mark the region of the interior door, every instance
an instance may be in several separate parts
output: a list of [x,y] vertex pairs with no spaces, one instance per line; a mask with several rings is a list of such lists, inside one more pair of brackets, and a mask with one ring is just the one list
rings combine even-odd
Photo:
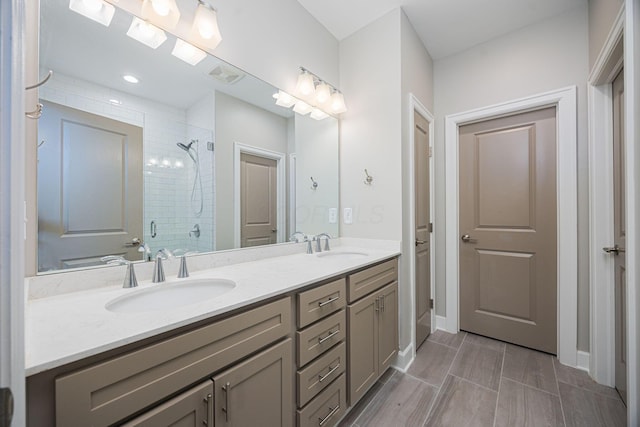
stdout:
[[461,127],[459,131],[460,251],[460,329],[555,354],[557,350],[557,309],[556,140],[556,109],[553,107],[485,121]]
[[625,194],[625,160],[624,127],[624,78],[622,69],[613,82],[613,166],[614,180],[614,247],[604,249],[614,256],[615,316],[615,385],[622,399],[626,404],[627,390],[627,373],[626,358],[627,354],[626,331],[627,320],[626,311],[627,304],[626,291],[626,255],[624,249],[626,245],[625,212],[626,207]]
[[241,152],[241,159],[240,163],[241,171],[240,183],[241,187],[241,247],[265,245],[277,243],[277,161],[272,159],[262,157]]
[[415,189],[415,244],[416,248],[415,257],[415,271],[416,347],[420,346],[427,338],[431,330],[431,313],[430,302],[431,298],[430,273],[430,187],[429,162],[430,152],[429,148],[428,121],[418,113],[414,112],[415,177],[414,175]]
[[141,259],[135,240],[142,238],[143,204],[142,154],[143,146],[142,128],[50,102],[43,101],[44,111],[39,121],[38,176],[38,265],[39,271],[87,266],[101,264],[100,258],[106,255],[121,255],[130,260]]

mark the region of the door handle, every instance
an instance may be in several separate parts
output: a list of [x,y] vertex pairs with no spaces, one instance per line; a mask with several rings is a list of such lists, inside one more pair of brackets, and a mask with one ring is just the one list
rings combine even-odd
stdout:
[[429,242],[425,240],[421,240],[417,239],[415,241],[415,245],[417,246],[419,245],[428,243]]
[[135,237],[136,238],[133,238],[131,242],[127,243],[124,244],[125,247],[129,247],[129,248],[133,247],[137,247],[141,245],[141,241],[139,238]]
[[625,248],[622,248],[617,245],[614,245],[614,247],[602,247],[603,251],[609,254],[617,255],[621,252],[625,253]]
[[273,233],[277,232],[277,229],[272,229],[271,232]]
[[462,242],[467,243],[475,243],[476,241],[474,238],[473,240],[469,234],[465,234],[461,236],[461,238]]

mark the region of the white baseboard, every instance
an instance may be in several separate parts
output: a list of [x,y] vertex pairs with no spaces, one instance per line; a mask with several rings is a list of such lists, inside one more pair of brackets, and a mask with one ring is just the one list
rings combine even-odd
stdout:
[[444,316],[440,316],[436,315],[435,318],[435,328],[436,330],[440,329],[439,330],[447,331],[446,328],[446,317]]
[[576,368],[587,372],[590,372],[590,354],[591,353],[578,350],[577,353],[577,364]]
[[404,373],[406,373],[409,367],[414,359],[414,352],[413,343],[410,343],[405,349],[398,352],[395,362],[392,366],[396,369]]

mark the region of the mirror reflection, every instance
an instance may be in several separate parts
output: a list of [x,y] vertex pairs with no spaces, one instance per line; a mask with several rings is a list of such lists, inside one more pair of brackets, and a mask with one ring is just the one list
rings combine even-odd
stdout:
[[296,230],[310,235],[325,232],[337,237],[338,179],[338,121],[333,117],[315,120],[274,104],[276,88],[208,54],[194,65],[171,54],[179,41],[171,34],[155,49],[127,36],[133,17],[118,7],[108,28],[69,9],[68,0],[41,0],[40,67],[43,75],[51,68],[55,74],[39,91],[44,110],[38,126],[38,272],[105,264],[100,259],[108,255],[120,255],[129,260],[145,260],[162,248],[175,252],[203,252],[286,242]]

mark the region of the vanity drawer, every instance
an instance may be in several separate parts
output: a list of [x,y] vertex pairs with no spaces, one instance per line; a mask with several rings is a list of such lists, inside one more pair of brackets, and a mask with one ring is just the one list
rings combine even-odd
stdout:
[[300,368],[344,339],[346,335],[346,315],[344,309],[317,323],[297,332],[297,357],[298,365]]
[[302,407],[318,393],[332,382],[336,378],[345,371],[346,365],[346,344],[343,342],[329,351],[305,368],[297,372],[298,400],[298,406]]
[[302,328],[346,306],[346,281],[344,278],[298,294],[298,310],[297,317],[298,327]]
[[336,425],[343,415],[346,409],[346,378],[343,373],[341,376],[323,391],[303,409],[297,411],[298,427],[330,427]]
[[371,293],[387,284],[397,280],[398,276],[398,263],[397,259],[393,259],[348,276],[347,281],[348,302],[351,303],[366,295]]
[[144,348],[57,378],[55,382],[56,425],[63,426],[81,425],[108,426],[161,400],[175,392],[199,381],[219,370],[289,334],[291,330],[291,299],[287,297],[197,329]]

